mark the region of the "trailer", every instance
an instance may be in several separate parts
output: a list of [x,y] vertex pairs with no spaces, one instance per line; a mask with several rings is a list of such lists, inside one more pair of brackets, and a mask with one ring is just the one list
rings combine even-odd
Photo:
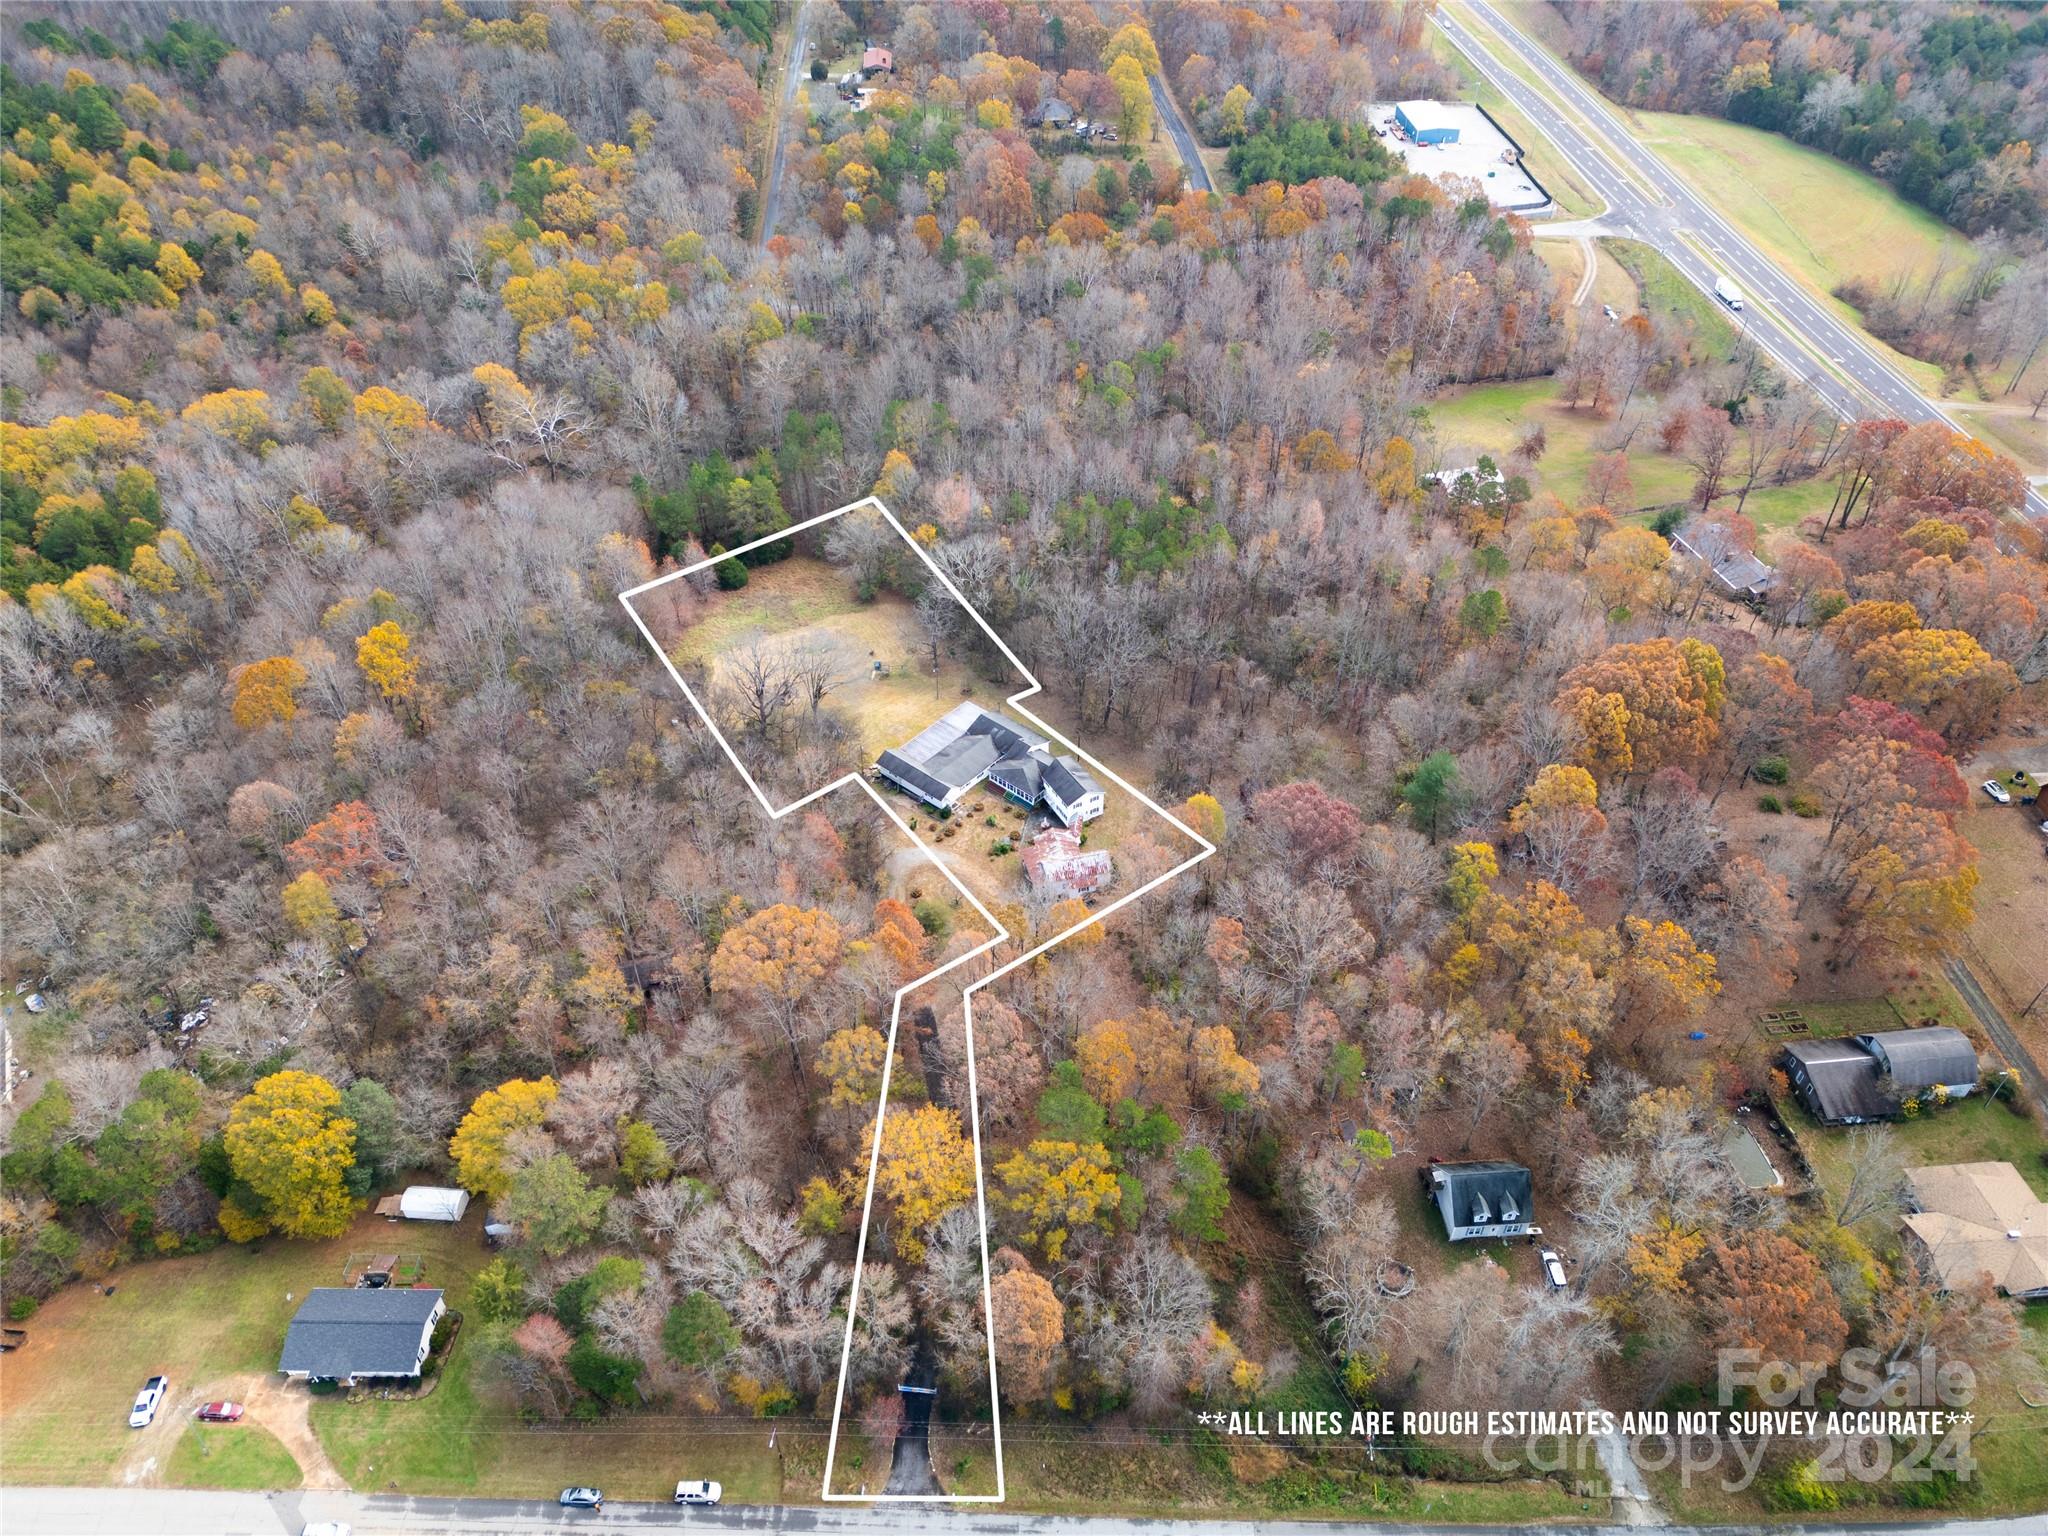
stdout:
[[1742,291],[1736,285],[1726,278],[1718,278],[1715,284],[1714,290],[1715,296],[1731,310],[1740,311],[1745,306]]

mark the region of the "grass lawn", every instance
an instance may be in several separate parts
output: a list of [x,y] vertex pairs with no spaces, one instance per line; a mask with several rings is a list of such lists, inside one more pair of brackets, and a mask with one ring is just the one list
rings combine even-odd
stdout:
[[[1091,1439],[1085,1432],[1066,1433],[1063,1426],[1033,1426],[1013,1420],[1005,1424],[1005,1480],[1008,1505],[1024,1510],[1097,1515],[1109,1511],[1137,1518],[1186,1519],[1198,1513],[1252,1516],[1282,1513],[1289,1519],[1337,1517],[1519,1525],[1585,1520],[1595,1510],[1554,1481],[1532,1479],[1487,1483],[1459,1483],[1399,1477],[1355,1449],[1291,1455],[1268,1442],[1203,1433],[1193,1438],[1124,1427]],[[935,1428],[932,1445],[934,1468],[947,1491],[965,1494],[994,1492],[993,1455],[986,1435]]]
[[1722,306],[1688,280],[1668,259],[1645,243],[1613,238],[1599,242],[1635,280],[1641,293],[1643,312],[1669,320],[1690,335],[1697,354],[1725,359],[1737,350],[1737,330]]
[[[834,648],[845,681],[825,702],[853,721],[866,759],[903,742],[972,691],[997,708],[1003,695],[1028,685],[1022,677],[1002,684],[987,684],[959,660],[944,662],[935,678],[915,657],[922,635],[911,603],[889,592],[868,603],[858,602],[849,575],[828,563],[802,556],[753,570],[746,588],[711,594],[700,617],[676,640],[670,652],[681,668],[700,670],[716,688],[722,659],[754,639],[779,650],[817,642]],[[872,663],[878,660],[889,670],[887,676],[872,678]]]
[[[1932,275],[1946,260],[1948,272],[1962,272],[1974,257],[1973,242],[1861,170],[1777,134],[1704,116],[1631,112],[1642,142],[1680,172],[1717,210],[1781,266],[1860,325],[1856,310],[1832,298],[1834,287],[1857,278],[1884,290],[1896,279]],[[1885,348],[1895,363],[1926,391],[1935,392],[1940,380],[1940,368]]]
[[1963,428],[2014,459],[2027,472],[2033,474],[2048,473],[2048,418],[2030,418],[2024,410],[2008,411],[1980,408],[1956,410],[1955,415]]
[[1941,974],[1930,971],[1883,998],[1782,1003],[1774,1011],[1798,1011],[1806,1028],[1805,1035],[1774,1038],[1832,1039],[1848,1035],[1892,1030],[1926,1022],[1946,1024],[1970,1033],[1978,1028],[1966,1006]]
[[169,1461],[165,1479],[173,1486],[255,1490],[290,1489],[300,1487],[302,1480],[298,1465],[284,1445],[275,1436],[258,1426],[193,1424],[180,1437]]
[[[1927,1167],[1966,1162],[2011,1162],[2041,1197],[2048,1200],[2048,1164],[2042,1160],[2048,1145],[2036,1120],[1984,1095],[1974,1096],[1893,1124],[1891,1128],[1909,1166]],[[1795,1102],[1787,1102],[1782,1109],[1833,1209],[1848,1180],[1849,1128],[1823,1128]],[[1879,1251],[1892,1255],[1898,1250],[1896,1222],[1872,1220],[1864,1224],[1863,1236]]]
[[350,1251],[395,1246],[427,1255],[429,1280],[462,1289],[483,1259],[480,1212],[457,1227],[409,1224],[399,1244],[384,1221],[366,1217],[348,1236],[321,1243],[296,1243],[273,1237],[247,1248],[225,1245],[202,1255],[142,1263],[115,1271],[111,1297],[77,1283],[46,1302],[28,1322],[30,1343],[0,1371],[0,1436],[5,1445],[8,1482],[104,1483],[129,1442],[125,1411],[144,1378],[159,1371],[171,1377],[174,1405],[200,1400],[188,1394],[232,1373],[274,1371],[289,1320],[311,1287],[340,1285],[343,1261]]
[[524,1426],[511,1409],[474,1379],[475,1352],[459,1341],[439,1384],[429,1396],[410,1401],[324,1399],[313,1404],[312,1423],[328,1453],[352,1486],[367,1490],[393,1488],[422,1494],[453,1495],[487,1492],[495,1497],[545,1497],[574,1482],[598,1486],[619,1499],[666,1499],[679,1477],[715,1474],[733,1503],[780,1502],[784,1496],[780,1459],[766,1444],[771,1425],[747,1420],[686,1420],[634,1415],[608,1423],[555,1429]]
[[[1585,501],[1588,473],[1614,420],[1583,407],[1573,410],[1557,402],[1555,380],[1546,377],[1505,383],[1478,385],[1444,392],[1428,406],[1447,464],[1471,462],[1464,454],[1487,453],[1500,460],[1513,450],[1528,425],[1541,425],[1546,435],[1546,451],[1536,466],[1533,483],[1575,504]],[[1694,472],[1674,456],[1655,450],[1654,440],[1639,432],[1629,460],[1638,503],[1626,511],[1649,510],[1686,500],[1694,480]]]

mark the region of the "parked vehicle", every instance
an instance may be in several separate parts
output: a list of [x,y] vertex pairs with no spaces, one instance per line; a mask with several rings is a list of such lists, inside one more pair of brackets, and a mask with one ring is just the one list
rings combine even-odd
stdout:
[[130,1428],[144,1428],[151,1423],[167,1397],[169,1384],[167,1376],[158,1375],[149,1378],[135,1399],[128,1421]]
[[678,1504],[691,1505],[718,1505],[722,1496],[722,1485],[713,1481],[679,1481],[676,1486],[673,1501]]
[[1556,1251],[1547,1248],[1540,1251],[1540,1259],[1546,1284],[1552,1289],[1561,1291],[1567,1288],[1567,1278],[1560,1257]]
[[593,1487],[579,1486],[566,1488],[560,1494],[558,1501],[560,1506],[571,1508],[588,1508],[601,1510],[603,1505],[603,1495],[601,1490]]
[[1731,310],[1740,311],[1745,306],[1741,289],[1726,278],[1717,279],[1714,290],[1715,296]]
[[1981,787],[1985,793],[1995,802],[2001,805],[2010,805],[2012,798],[2011,793],[2000,783],[1995,779],[1985,780]]
[[1618,320],[1618,313],[1612,304],[1603,304],[1602,308],[1604,317],[1610,322],[1614,322]]
[[216,1401],[200,1405],[195,1411],[195,1417],[202,1422],[227,1423],[237,1422],[245,1415],[244,1405],[226,1401]]
[[337,1521],[316,1521],[306,1524],[303,1528],[301,1536],[352,1536],[352,1528],[348,1523]]

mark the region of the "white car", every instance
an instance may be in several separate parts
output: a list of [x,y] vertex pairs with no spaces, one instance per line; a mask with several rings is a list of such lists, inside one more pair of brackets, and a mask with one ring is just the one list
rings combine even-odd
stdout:
[[167,1377],[159,1375],[149,1378],[135,1400],[128,1421],[130,1428],[145,1428],[151,1423],[167,1397],[169,1384]]
[[302,1536],[352,1536],[352,1528],[349,1524],[339,1521],[315,1521],[307,1524],[303,1527]]
[[679,1481],[675,1489],[673,1503],[689,1505],[718,1505],[722,1496],[722,1485],[713,1481]]
[[1552,1289],[1561,1291],[1567,1288],[1567,1278],[1560,1257],[1556,1251],[1546,1248],[1541,1251],[1540,1259],[1546,1284]]
[[2007,805],[2011,803],[2012,796],[2006,788],[1995,779],[1984,781],[1981,787],[1987,795],[2000,805]]

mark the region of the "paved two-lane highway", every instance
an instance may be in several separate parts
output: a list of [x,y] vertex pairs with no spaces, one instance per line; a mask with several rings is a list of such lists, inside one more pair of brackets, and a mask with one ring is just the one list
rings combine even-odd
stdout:
[[[1864,334],[1764,255],[1661,160],[1639,144],[1608,102],[1527,35],[1490,0],[1466,0],[1493,36],[1439,8],[1433,18],[1453,44],[1589,178],[1611,205],[1600,221],[1616,235],[1649,243],[1709,295],[1718,277],[1730,277],[1743,291],[1746,303],[1738,322],[1761,349],[1846,419],[1891,415],[1910,422],[1941,420],[1953,428],[1958,425],[1893,366]],[[1547,87],[1539,91],[1506,65],[1495,51],[1505,47]],[[2031,488],[2025,510],[2033,517],[2048,517],[2048,498]]]
[[1199,153],[1199,144],[1192,129],[1160,76],[1148,74],[1147,79],[1157,115],[1167,130],[1186,168],[1190,187],[1197,191],[1215,192],[1213,180]]
[[[1527,1527],[1286,1521],[1262,1518],[1177,1520],[992,1512],[965,1513],[930,1507],[731,1506],[714,1509],[684,1509],[662,1504],[614,1503],[600,1511],[560,1509],[550,1502],[290,1492],[266,1494],[152,1489],[34,1489],[0,1488],[0,1518],[9,1530],[44,1536],[298,1536],[309,1520],[345,1521],[357,1536],[607,1536],[654,1531],[800,1532],[810,1536],[893,1536],[903,1532],[998,1536],[1516,1536]],[[1773,1527],[1784,1536],[2039,1536],[2040,1516],[1854,1526],[1829,1523]],[[1550,1536],[1640,1536],[1639,1527],[1590,1525],[1541,1527]],[[1735,1535],[1736,1527],[1702,1527],[1696,1536]]]

